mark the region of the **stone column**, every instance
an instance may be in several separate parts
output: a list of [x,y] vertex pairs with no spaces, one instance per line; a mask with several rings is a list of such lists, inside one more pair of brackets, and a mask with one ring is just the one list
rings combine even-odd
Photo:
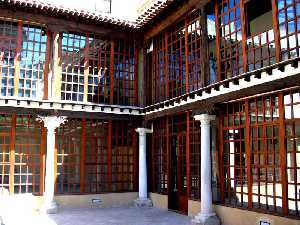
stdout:
[[192,221],[193,225],[220,225],[220,220],[217,218],[212,205],[212,200],[211,177],[211,149],[210,142],[211,144],[210,129],[210,122],[216,119],[214,115],[203,114],[194,116],[195,120],[199,120],[201,123],[201,210],[195,217]]
[[144,128],[137,128],[136,130],[139,134],[139,194],[138,199],[135,200],[135,206],[140,207],[151,207],[152,205],[152,201],[148,198],[147,187],[147,173],[146,154],[146,134],[148,133],[152,133],[152,130]]
[[57,213],[57,205],[54,199],[55,179],[55,171],[54,164],[55,160],[54,156],[55,142],[55,129],[57,128],[66,121],[66,117],[51,116],[47,116],[43,117],[41,116],[36,120],[43,121],[44,123],[44,127],[47,128],[47,145],[46,162],[45,185],[45,189],[43,198],[45,199],[41,208],[41,212],[44,212],[50,214]]

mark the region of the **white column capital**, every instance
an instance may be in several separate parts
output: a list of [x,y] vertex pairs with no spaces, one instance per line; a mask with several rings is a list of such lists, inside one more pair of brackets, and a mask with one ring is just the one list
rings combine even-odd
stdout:
[[153,133],[153,130],[152,129],[144,128],[138,128],[134,130],[140,134],[138,135],[144,135],[148,133]]
[[198,114],[200,115],[195,115],[194,118],[195,120],[199,120],[201,123],[201,125],[209,125],[210,123],[210,121],[212,121],[216,119],[216,116],[215,115],[203,114]]
[[38,116],[36,120],[42,122],[44,122],[44,127],[47,128],[48,131],[53,131],[57,128],[62,124],[67,121],[67,117],[63,116]]

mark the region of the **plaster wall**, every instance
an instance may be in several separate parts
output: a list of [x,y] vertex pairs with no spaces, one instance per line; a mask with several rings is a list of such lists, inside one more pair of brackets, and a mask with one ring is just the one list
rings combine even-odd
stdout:
[[168,196],[166,195],[159,194],[155,193],[151,193],[149,194],[151,201],[152,199],[153,206],[156,208],[164,209],[168,209]]
[[[219,218],[221,219],[222,225],[259,225],[260,223],[258,222],[263,221],[268,222],[272,225],[300,225],[300,220],[297,220],[283,217],[266,214],[251,211],[234,208],[227,207],[218,205],[214,205],[214,207]],[[189,200],[188,205],[188,210],[189,208],[188,215],[191,217],[195,216],[200,210],[200,205],[202,204],[198,201]]]

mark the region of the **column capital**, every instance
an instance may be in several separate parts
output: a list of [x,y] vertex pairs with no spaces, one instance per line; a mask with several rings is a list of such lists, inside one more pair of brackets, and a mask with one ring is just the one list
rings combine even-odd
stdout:
[[47,128],[48,131],[53,130],[53,131],[57,128],[62,124],[67,121],[67,117],[63,116],[38,116],[36,120],[44,123],[44,127]]
[[194,118],[195,120],[199,120],[201,123],[201,125],[209,125],[210,123],[210,121],[212,121],[216,119],[216,116],[215,115],[203,114],[198,114],[200,115],[195,115]]
[[153,130],[152,129],[144,128],[138,128],[134,130],[140,134],[140,135],[144,135],[148,133],[153,133]]

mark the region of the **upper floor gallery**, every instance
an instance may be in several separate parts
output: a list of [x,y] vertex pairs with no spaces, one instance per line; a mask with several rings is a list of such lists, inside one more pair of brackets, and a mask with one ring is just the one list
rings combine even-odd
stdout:
[[[21,17],[15,12],[22,9],[9,9],[1,11],[0,30],[0,95],[4,98],[18,98],[35,100],[66,101],[71,102],[136,106],[143,106],[152,104],[179,96],[217,82],[299,56],[300,28],[300,0],[218,0],[207,3],[199,1],[199,6],[191,9],[174,22],[170,22],[168,26],[153,35],[149,35],[149,31],[160,22],[148,24],[146,27],[130,29],[108,24],[105,28],[94,23],[92,30],[89,26],[82,26],[78,29],[78,21],[60,14],[60,26],[53,26],[50,15],[42,15],[42,12],[21,12],[26,16]],[[66,22],[70,26],[64,26]]]

